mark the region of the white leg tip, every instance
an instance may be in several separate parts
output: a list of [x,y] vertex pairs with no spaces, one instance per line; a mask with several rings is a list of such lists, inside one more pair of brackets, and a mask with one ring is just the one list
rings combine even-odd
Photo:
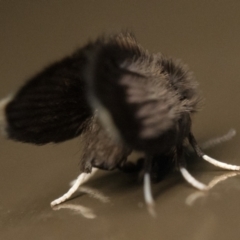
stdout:
[[144,196],[145,202],[149,205],[153,205],[154,203],[153,196],[152,198],[151,185],[150,177],[149,173],[146,173],[144,176]]
[[96,173],[97,169],[98,168],[93,168],[91,173],[81,173],[78,177],[73,183],[72,187],[69,189],[67,193],[66,193],[62,196],[58,198],[50,203],[51,207],[53,207],[61,203],[66,201],[66,200],[70,199],[70,198],[78,189],[81,185],[87,181]]
[[195,179],[187,170],[186,168],[182,167],[180,167],[180,171],[185,180],[194,187],[200,190],[207,190],[207,186],[204,184]]
[[152,196],[151,185],[150,175],[149,173],[145,173],[144,178],[144,197],[147,207],[148,211],[152,217],[156,217],[155,204]]
[[228,164],[217,160],[212,158],[207,155],[203,155],[202,158],[210,163],[215,166],[223,169],[236,171],[240,171],[240,166]]

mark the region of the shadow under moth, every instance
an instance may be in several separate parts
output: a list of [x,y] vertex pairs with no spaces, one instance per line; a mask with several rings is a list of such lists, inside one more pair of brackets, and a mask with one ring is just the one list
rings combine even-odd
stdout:
[[[18,141],[40,145],[52,142],[57,143],[82,135],[84,143],[80,164],[80,174],[73,185],[67,193],[52,202],[51,206],[57,205],[69,199],[76,190],[99,169],[109,170],[118,169],[125,171],[139,171],[143,173],[145,203],[151,207],[154,203],[151,192],[151,179],[158,179],[169,170],[175,167],[179,170],[186,181],[196,188],[202,190],[207,189],[206,185],[196,180],[187,170],[184,155],[187,146],[191,146],[195,152],[197,156],[221,168],[231,170],[240,170],[239,166],[227,164],[216,160],[206,155],[199,146],[191,130],[191,115],[198,111],[201,98],[198,89],[198,85],[192,73],[185,64],[178,60],[165,56],[160,53],[151,54],[140,45],[131,33],[120,33],[115,35],[101,37],[94,41],[87,44],[71,55],[49,66],[32,78],[15,94],[2,100],[0,104],[0,121],[3,132],[10,139]],[[127,160],[132,151],[137,151],[145,156],[135,164]]]

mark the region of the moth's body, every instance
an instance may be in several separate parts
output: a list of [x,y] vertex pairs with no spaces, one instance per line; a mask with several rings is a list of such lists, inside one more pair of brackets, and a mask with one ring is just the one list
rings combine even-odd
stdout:
[[[129,147],[133,150],[137,150],[146,154],[155,155],[167,154],[177,161],[177,148],[181,148],[190,131],[191,125],[191,114],[197,111],[200,98],[197,88],[197,84],[192,73],[181,61],[172,59],[159,54],[151,54],[146,51],[136,42],[135,38],[128,34],[126,35],[120,34],[107,40],[103,39],[92,45],[97,46],[91,49],[91,43],[87,49],[87,57],[89,65],[85,72],[85,78],[88,79],[87,84],[89,102],[93,109],[98,109],[98,117],[103,127],[113,143]],[[120,162],[113,160],[107,168],[113,169]]]
[[[88,44],[71,56],[53,64],[24,85],[16,95],[0,103],[2,111],[0,121],[4,122],[3,127],[8,137],[18,141],[39,144],[45,144],[51,142],[61,142],[77,136],[81,134],[84,143],[80,166],[81,174],[90,173],[93,167],[107,170],[111,170],[116,168],[123,169],[127,166],[127,157],[133,151],[142,152],[145,156],[142,167],[146,177],[145,181],[147,186],[148,174],[160,179],[159,174],[165,174],[167,170],[174,166],[179,167],[187,182],[191,181],[185,174],[183,155],[184,143],[188,140],[200,157],[205,156],[198,147],[191,132],[191,117],[199,108],[200,97],[195,80],[191,71],[180,61],[158,54],[151,54],[141,47],[130,33],[116,35],[108,38],[100,38],[96,41]],[[70,197],[76,189],[76,186],[60,199],[56,200],[52,205],[60,203]],[[147,202],[151,200],[147,187],[145,198]],[[85,175],[81,175],[76,183],[81,184]],[[192,185],[197,186],[195,181]]]

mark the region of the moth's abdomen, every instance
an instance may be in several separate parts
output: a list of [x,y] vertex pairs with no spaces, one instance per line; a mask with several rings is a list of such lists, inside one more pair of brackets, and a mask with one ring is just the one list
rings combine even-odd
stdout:
[[77,136],[81,133],[84,128],[84,125],[91,115],[91,111],[86,100],[85,91],[85,84],[82,78],[82,66],[84,63],[84,59],[76,57],[67,58],[51,66],[33,78],[28,82],[6,103],[2,109],[2,115],[4,119],[4,123],[3,127],[9,138],[19,141],[37,144],[43,144],[51,142],[61,142]]

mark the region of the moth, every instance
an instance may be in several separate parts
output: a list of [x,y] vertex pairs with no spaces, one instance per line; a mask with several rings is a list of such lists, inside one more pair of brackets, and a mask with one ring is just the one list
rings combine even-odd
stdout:
[[[143,173],[144,189],[144,197],[147,205],[153,205],[154,201],[151,193],[151,178],[158,178],[170,169],[176,167],[188,183],[197,189],[204,190],[207,186],[195,179],[187,170],[184,155],[187,146],[191,146],[195,152],[197,156],[220,168],[231,170],[240,170],[239,166],[224,163],[207,156],[200,148],[191,130],[192,122],[192,115],[198,111],[202,97],[198,89],[198,84],[193,74],[182,61],[164,55],[160,53],[151,54],[138,43],[132,33],[125,32],[109,36],[103,36],[94,41],[90,42],[69,56],[49,66],[32,78],[13,95],[4,99],[0,103],[0,122],[3,133],[12,140],[41,145],[49,143],[58,143],[82,135],[84,143],[80,164],[80,174],[73,185],[66,194],[51,202],[51,206],[59,204],[70,198],[75,191],[99,169],[109,170],[118,169],[126,171],[138,170]],[[135,164],[128,161],[128,157],[134,150],[143,154],[144,158]]]

